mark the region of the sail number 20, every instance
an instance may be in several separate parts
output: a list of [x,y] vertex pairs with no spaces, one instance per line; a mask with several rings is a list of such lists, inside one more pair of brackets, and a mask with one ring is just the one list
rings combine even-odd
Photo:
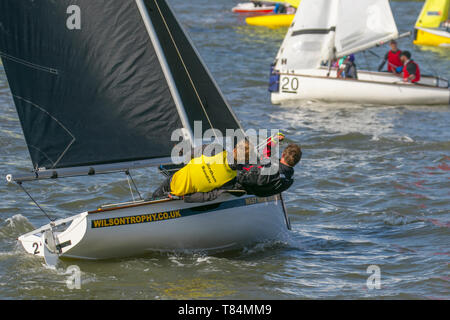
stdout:
[[281,91],[284,93],[292,93],[296,94],[298,92],[299,86],[299,81],[298,77],[292,76],[282,76],[280,80],[281,86]]

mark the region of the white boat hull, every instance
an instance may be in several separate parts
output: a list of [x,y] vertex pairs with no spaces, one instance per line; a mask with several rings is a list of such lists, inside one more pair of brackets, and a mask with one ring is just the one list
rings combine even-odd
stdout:
[[275,8],[275,6],[271,5],[262,4],[261,6],[256,6],[254,2],[247,2],[243,3],[238,3],[237,6],[236,6],[232,8],[232,12],[239,13],[267,13],[272,12]]
[[[92,259],[106,259],[142,255],[154,251],[195,251],[212,252],[230,250],[263,241],[284,239],[288,229],[288,221],[280,195],[267,198],[257,198],[253,196],[246,196],[239,198],[229,195],[225,195],[215,201],[199,204],[188,204],[181,201],[168,201],[110,208],[94,212],[85,212],[68,219],[55,222],[57,228],[60,223],[70,224],[66,230],[54,233],[60,249],[59,256],[63,258]],[[20,237],[19,240],[28,253],[39,256],[44,256],[44,232],[50,229],[50,224]]]
[[402,83],[400,78],[392,74],[380,72],[366,72],[362,71],[358,72],[358,80],[348,79],[336,79],[336,71],[332,71],[329,78],[326,76],[328,71],[324,69],[317,69],[302,73],[280,74],[280,84],[279,92],[272,93],[271,100],[273,104],[280,104],[291,101],[306,100],[316,100],[330,102],[342,102],[376,104],[389,105],[448,105],[450,100],[450,92],[448,88],[448,82],[443,79],[439,79],[432,77],[422,77],[420,84],[408,84]]

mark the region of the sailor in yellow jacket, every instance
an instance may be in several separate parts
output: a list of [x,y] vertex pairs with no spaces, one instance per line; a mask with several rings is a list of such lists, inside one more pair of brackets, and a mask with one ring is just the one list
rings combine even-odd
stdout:
[[[244,140],[236,146],[231,155],[225,150],[216,154],[206,155],[204,153],[206,146],[202,146],[202,154],[198,157],[191,158],[190,162],[163,183],[153,194],[153,199],[164,197],[172,195],[182,197],[185,195],[200,192],[208,192],[222,187],[226,184],[232,185],[237,173],[238,165],[247,163],[250,158],[250,145],[248,141]],[[244,158],[238,153],[240,147],[243,152]]]

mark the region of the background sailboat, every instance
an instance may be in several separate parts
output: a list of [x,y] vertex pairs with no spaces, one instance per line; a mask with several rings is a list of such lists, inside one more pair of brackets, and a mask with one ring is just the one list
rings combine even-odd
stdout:
[[238,3],[236,6],[232,8],[232,12],[237,13],[272,13],[275,8],[275,2],[271,1],[250,1],[252,2],[248,2]]
[[[28,174],[8,175],[7,180],[21,184],[28,181],[119,172],[129,173],[130,169],[171,164],[171,149],[176,142],[170,141],[172,132],[182,127],[185,139],[193,143],[194,121],[202,121],[204,130],[212,128],[222,131],[242,128],[198,54],[165,0],[77,0],[77,10],[81,16],[80,28],[70,28],[68,22],[73,5],[72,1],[3,0],[0,4],[0,53],[28,147],[34,170]],[[48,224],[18,238],[28,253],[41,256],[49,252],[57,256],[87,259],[100,259],[141,254],[153,250],[223,250],[238,247],[252,242],[278,238],[287,228],[288,223],[281,196],[262,199],[246,196],[239,198],[228,194],[207,205],[191,204],[167,199],[153,202],[140,201],[105,206]]]
[[450,4],[450,0],[426,0],[426,1],[418,18],[415,27],[415,35],[414,44],[420,45],[443,46],[450,46],[450,23],[444,24],[448,19]]
[[251,17],[246,18],[246,22],[248,25],[259,26],[263,26],[271,28],[285,27],[289,27],[292,23],[295,16],[295,11],[298,7],[300,3],[300,0],[286,0],[282,1],[274,1],[277,3],[288,7],[290,12],[280,13],[276,13]]
[[403,84],[399,77],[389,73],[358,71],[358,79],[336,79],[336,70],[331,69],[331,64],[340,57],[366,50],[400,37],[388,0],[363,0],[356,2],[348,0],[302,0],[293,23],[290,27],[276,58],[271,79],[271,99],[274,104],[292,100],[309,100],[344,101],[359,103],[390,104],[448,104],[449,98],[448,81],[432,77],[423,77],[419,85]]

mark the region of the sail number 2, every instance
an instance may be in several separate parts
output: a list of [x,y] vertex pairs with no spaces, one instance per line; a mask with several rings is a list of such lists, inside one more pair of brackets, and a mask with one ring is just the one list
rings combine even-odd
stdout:
[[295,76],[290,76],[284,75],[283,77],[282,75],[280,80],[281,86],[281,91],[284,93],[290,93],[297,94],[299,87],[299,78]]
[[36,255],[40,253],[39,248],[39,243],[35,242],[34,242],[32,246],[34,249],[34,250],[33,254]]

